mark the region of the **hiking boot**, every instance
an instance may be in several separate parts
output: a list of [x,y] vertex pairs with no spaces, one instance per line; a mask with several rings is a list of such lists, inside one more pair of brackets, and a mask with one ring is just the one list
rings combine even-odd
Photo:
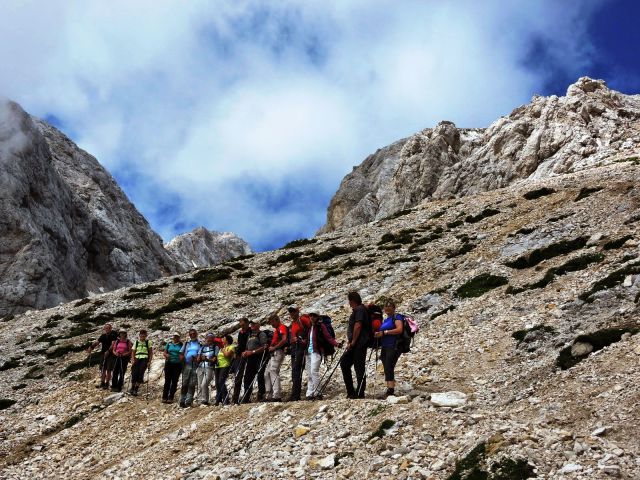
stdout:
[[108,383],[104,383],[102,386],[102,389],[107,390],[109,389],[109,385]]
[[348,399],[356,399],[359,397],[354,393],[348,393],[346,397]]
[[161,403],[165,403],[164,404],[168,403],[168,400],[166,398],[162,398]]
[[214,407],[215,405],[216,407],[220,405],[220,403],[221,402],[217,401],[214,403]]
[[96,385],[95,388],[101,389],[104,388],[104,384],[105,383],[101,382],[100,385]]
[[269,402],[282,402],[282,399],[280,398],[272,398],[274,399],[270,399]]
[[186,408],[186,405],[184,401],[181,401],[179,404],[180,408]]

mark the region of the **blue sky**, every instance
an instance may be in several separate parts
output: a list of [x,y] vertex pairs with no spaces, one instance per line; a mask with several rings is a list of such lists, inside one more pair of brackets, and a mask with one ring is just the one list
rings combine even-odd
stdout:
[[32,114],[48,119],[104,164],[165,241],[199,225],[240,234],[258,250],[275,248],[292,239],[311,236],[324,223],[327,205],[344,175],[378,148],[446,119],[462,127],[483,127],[529,100],[533,94],[564,94],[568,85],[584,74],[605,79],[611,87],[630,93],[640,93],[640,32],[635,23],[640,16],[640,2],[612,0],[428,1],[353,0],[341,2],[282,0],[267,3],[254,0],[169,2],[171,1],[23,1],[0,5],[0,95],[17,101]]

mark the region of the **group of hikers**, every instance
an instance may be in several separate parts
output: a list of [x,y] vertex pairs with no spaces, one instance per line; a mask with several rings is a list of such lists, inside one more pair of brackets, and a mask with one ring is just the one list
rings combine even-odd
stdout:
[[[179,407],[191,407],[195,399],[202,405],[210,405],[210,383],[215,382],[215,405],[251,403],[254,387],[257,383],[257,401],[280,402],[284,400],[280,374],[282,363],[287,355],[291,355],[291,390],[287,401],[301,401],[303,371],[307,372],[306,400],[320,399],[335,369],[340,365],[348,398],[365,398],[367,351],[380,353],[387,388],[384,396],[395,395],[395,366],[401,354],[409,350],[410,339],[418,328],[412,317],[396,313],[394,301],[387,300],[384,305],[385,319],[381,308],[371,305],[365,306],[358,292],[349,292],[347,296],[352,311],[348,321],[346,342],[338,342],[329,317],[313,312],[302,314],[296,304],[287,307],[291,325],[285,325],[276,313],[267,318],[272,329],[262,329],[259,322],[245,318],[239,319],[239,330],[236,340],[230,334],[218,337],[209,332],[202,343],[195,329],[189,329],[187,341],[182,342],[179,332],[172,333],[172,338],[162,348],[165,381],[162,396],[162,403],[173,403],[182,376]],[[150,368],[154,352],[145,330],[140,330],[138,339],[131,343],[125,331],[115,332],[111,325],[106,324],[102,335],[89,348],[89,353],[100,344],[102,349],[100,369],[101,381],[98,387],[118,392],[122,391],[129,361],[131,365],[129,394],[136,396],[145,380],[145,374]],[[320,367],[323,360],[335,356],[338,349],[342,351],[328,378],[323,382],[320,376]],[[233,373],[233,385],[230,392],[226,386],[229,375]],[[355,372],[356,381],[354,385],[352,368]]]

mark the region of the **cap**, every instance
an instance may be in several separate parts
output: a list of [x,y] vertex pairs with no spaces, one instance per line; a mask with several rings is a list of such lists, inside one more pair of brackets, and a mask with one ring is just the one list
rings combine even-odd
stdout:
[[176,332],[173,332],[172,335],[172,337],[176,337],[174,336],[180,337],[180,333]]
[[299,309],[299,308],[297,304],[292,304],[287,307],[288,312],[289,311],[298,311]]
[[250,320],[249,323],[252,324],[259,324],[259,322],[255,320]]
[[207,333],[206,336],[206,338],[214,337],[216,336],[212,333]]

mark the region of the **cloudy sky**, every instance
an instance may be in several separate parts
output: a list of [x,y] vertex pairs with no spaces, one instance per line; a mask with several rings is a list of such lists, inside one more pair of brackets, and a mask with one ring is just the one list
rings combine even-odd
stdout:
[[482,127],[529,100],[533,94],[563,94],[568,84],[584,74],[606,79],[610,86],[629,93],[640,92],[640,70],[638,57],[640,2],[611,0],[443,1],[327,0],[221,1],[21,1],[0,4],[0,94],[19,102],[30,113],[48,119],[106,166],[165,241],[198,225],[240,234],[259,250],[275,248],[292,239],[311,236],[324,223],[326,208],[342,177],[376,149],[446,118],[463,127]]

